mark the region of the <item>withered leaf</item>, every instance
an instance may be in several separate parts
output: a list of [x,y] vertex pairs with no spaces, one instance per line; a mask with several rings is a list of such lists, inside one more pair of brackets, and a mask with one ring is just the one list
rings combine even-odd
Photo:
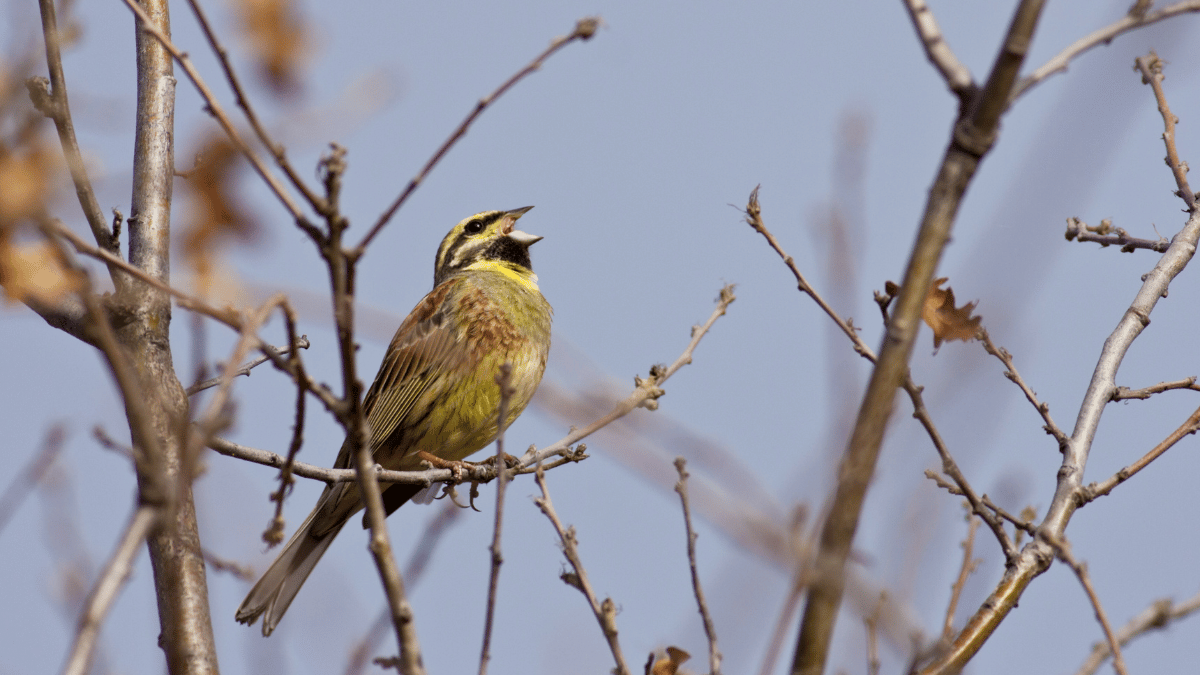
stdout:
[[236,194],[242,157],[237,149],[224,137],[214,137],[205,142],[198,156],[197,165],[185,175],[184,189],[189,199],[188,213],[190,217],[183,229],[182,242],[183,259],[193,268],[199,292],[207,296],[222,279],[220,261],[217,254],[221,242],[230,237],[245,241],[253,239],[255,233],[252,215]]
[[283,96],[294,93],[300,86],[300,73],[312,50],[312,42],[309,29],[301,14],[299,4],[291,0],[244,0],[236,4],[240,10],[241,30],[258,63],[260,72],[275,94]]
[[8,300],[15,302],[33,300],[54,305],[64,295],[76,292],[82,288],[83,280],[79,273],[64,267],[54,247],[46,242],[23,245],[18,245],[7,242],[0,242],[0,283]]
[[690,653],[672,646],[666,648],[666,653],[664,657],[655,662],[650,671],[651,675],[676,675],[680,666],[690,658]]
[[981,317],[971,315],[977,303],[971,302],[956,308],[953,290],[949,286],[944,289],[939,287],[949,279],[943,276],[935,280],[927,295],[923,306],[922,317],[934,332],[934,348],[939,348],[942,342],[950,340],[969,340],[974,338],[979,329]]

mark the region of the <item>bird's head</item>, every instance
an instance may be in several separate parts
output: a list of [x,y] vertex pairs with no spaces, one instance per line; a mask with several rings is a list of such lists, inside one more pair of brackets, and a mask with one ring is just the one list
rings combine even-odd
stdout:
[[454,275],[468,270],[504,267],[522,275],[532,276],[531,261],[528,248],[543,238],[515,229],[515,222],[533,206],[506,211],[488,211],[476,214],[459,222],[444,238],[439,248],[435,263],[434,287]]

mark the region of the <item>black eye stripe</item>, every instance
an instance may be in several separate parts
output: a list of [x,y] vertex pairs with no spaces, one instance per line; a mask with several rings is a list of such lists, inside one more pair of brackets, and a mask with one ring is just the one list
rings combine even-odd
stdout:
[[466,253],[464,258],[458,259],[464,247],[471,245],[473,241],[488,246],[482,240],[486,240],[487,236],[481,236],[494,224],[509,214],[499,210],[476,215],[464,223],[447,237],[453,236],[452,241],[444,242],[435,262],[435,286],[454,272],[465,267],[482,255],[521,264],[528,266],[528,254],[522,259],[521,255],[514,251],[503,251],[496,255],[487,255],[494,243],[486,249],[476,249]]

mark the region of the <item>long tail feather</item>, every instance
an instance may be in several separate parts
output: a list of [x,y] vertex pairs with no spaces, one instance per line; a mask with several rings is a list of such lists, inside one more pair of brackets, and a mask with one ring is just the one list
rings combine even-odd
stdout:
[[314,519],[320,508],[313,511],[285,546],[277,558],[251,590],[236,613],[236,620],[250,625],[263,614],[262,634],[268,637],[275,628],[309,575],[345,523],[345,518],[340,524],[317,535],[311,532]]

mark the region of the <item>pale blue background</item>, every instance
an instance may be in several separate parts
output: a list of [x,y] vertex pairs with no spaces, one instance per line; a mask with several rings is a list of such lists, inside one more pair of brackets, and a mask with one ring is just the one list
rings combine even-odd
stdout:
[[[835,422],[856,407],[867,370],[734,208],[761,182],[764,217],[801,269],[877,344],[880,320],[870,292],[899,277],[957,104],[925,59],[901,3],[396,2],[307,3],[317,45],[306,94],[290,102],[271,102],[255,87],[262,112],[306,177],[330,140],[350,150],[343,203],[357,240],[476,101],[588,13],[606,23],[592,42],[571,45],[487,112],[377,240],[361,266],[359,300],[387,316],[362,314],[362,372],[371,376],[393,328],[430,285],[433,250],[450,225],[478,210],[536,205],[521,227],[546,237],[532,251],[544,292],[557,309],[549,379],[576,392],[604,372],[622,394],[651,364],[675,359],[725,281],[738,283],[738,300],[668,387],[659,412],[634,415],[673,423],[634,451],[613,435],[589,441],[592,460],[553,472],[550,484],[560,517],[578,527],[582,556],[598,593],[614,597],[627,662],[638,673],[648,651],[673,643],[695,654],[692,671],[704,671],[705,647],[688,580],[678,500],[670,490],[669,458],[714,442],[742,461],[762,487],[746,488],[727,471],[693,472],[778,515],[800,501],[819,511],[831,483],[830,458],[843,449]],[[976,300],[985,324],[1068,433],[1101,346],[1156,257],[1065,242],[1064,218],[1107,218],[1139,237],[1172,236],[1184,222],[1159,137],[1163,127],[1150,92],[1131,70],[1134,58],[1154,47],[1165,60],[1183,158],[1200,162],[1197,19],[1187,17],[1124,37],[1087,55],[1017,103],[969,192],[941,268],[962,301]],[[58,480],[71,501],[30,498],[0,538],[0,673],[52,672],[60,667],[76,621],[58,599],[67,554],[84,555],[99,566],[128,517],[135,491],[128,462],[89,439],[93,424],[128,438],[113,386],[97,355],[18,306],[0,313],[0,419],[10,471],[25,465],[51,422],[66,421],[70,434]],[[1196,439],[1189,437],[1141,475],[1077,514],[1068,534],[1116,625],[1161,597],[1187,598],[1197,589]],[[1060,457],[1033,409],[977,344],[952,343],[933,358],[927,330],[912,361],[935,420],[975,487],[1012,510],[1048,506]],[[901,398],[856,542],[863,571],[910,604],[927,635],[939,632],[965,529],[957,502],[921,477],[937,457]],[[557,579],[562,564],[552,529],[528,499],[537,488],[525,477],[510,488],[492,673],[604,673],[612,665],[583,597]],[[270,640],[232,621],[247,584],[215,571],[208,577],[223,672],[341,673],[348,648],[372,623],[383,602],[361,529],[347,528]],[[128,211],[133,100],[132,20],[121,2],[80,2],[82,41],[68,52],[67,75],[78,127],[103,205]],[[430,673],[475,672],[495,494],[486,486],[476,512],[463,514],[411,595]],[[1058,564],[1036,582],[969,668],[974,673],[1072,673],[1102,634],[1070,570]],[[321,381],[339,381],[322,263],[248,170],[244,189],[258,219],[259,240],[229,257],[247,286],[295,294],[312,347],[304,358]],[[700,564],[730,673],[757,672],[787,585],[787,575],[747,553],[716,527],[700,524]],[[263,567],[270,561],[258,538],[270,517],[274,471],[212,455],[196,488],[204,544],[212,553]],[[1117,382],[1134,388],[1199,373],[1196,270],[1181,275],[1125,361]],[[1100,428],[1086,479],[1101,480],[1157,443],[1195,408],[1194,391],[1110,406]],[[144,552],[103,633],[111,672],[162,672],[150,569]],[[237,385],[238,442],[283,452],[290,434],[292,397],[278,374],[265,367]],[[1013,4],[969,1],[933,4],[951,46],[979,79],[986,76]],[[1083,35],[1120,17],[1131,1],[1048,3],[1026,71]],[[1200,657],[1200,622],[1191,620],[1145,638],[1125,651],[1132,672],[1188,673]],[[853,113],[870,123],[863,182],[857,189],[835,176],[840,122]],[[854,271],[826,275],[828,238],[819,228],[833,199],[850,215]],[[178,164],[185,169],[208,121],[179,70]],[[587,419],[559,419],[535,409],[510,430],[512,447],[548,444]],[[174,34],[227,104],[231,100],[184,4],[174,7]],[[998,550],[984,529],[975,549],[986,561],[968,584],[958,621],[974,610],[1002,572]],[[862,620],[844,612],[830,668],[865,672]],[[337,428],[312,404],[302,459],[328,465],[342,439]],[[434,509],[409,507],[388,522],[402,562]],[[38,32],[33,1],[6,7],[8,53]],[[187,312],[175,312],[176,364],[185,380],[192,371]],[[321,486],[305,481],[288,503],[289,529],[304,517]],[[210,5],[245,78],[252,79],[225,6]],[[884,672],[901,672],[908,654],[895,644],[883,646]],[[209,358],[225,358],[230,335],[212,326]],[[58,215],[83,230],[66,189]],[[613,454],[622,448],[651,468],[633,472]],[[63,510],[77,521],[78,537],[56,519]],[[791,658],[791,628],[778,671]],[[278,322],[265,335],[283,341]]]

